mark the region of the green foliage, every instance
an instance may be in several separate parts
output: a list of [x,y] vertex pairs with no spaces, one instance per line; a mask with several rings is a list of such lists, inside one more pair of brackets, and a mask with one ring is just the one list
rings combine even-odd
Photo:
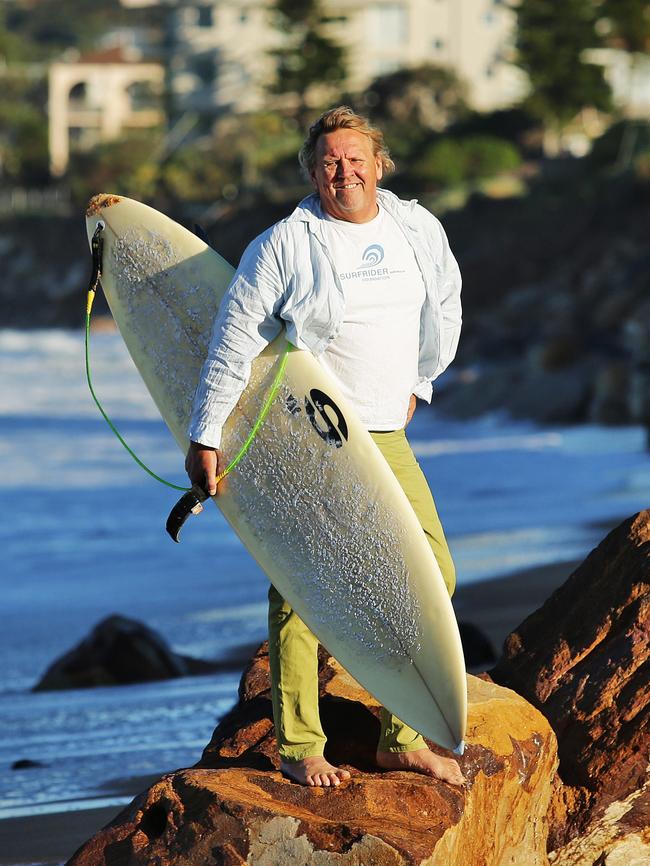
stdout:
[[600,44],[595,29],[597,10],[592,0],[526,0],[517,7],[518,26],[516,41],[518,64],[529,76],[532,90],[526,104],[531,112],[553,127],[562,128],[584,107],[591,106],[601,110],[608,110],[610,106],[610,90],[605,80],[602,67],[586,63],[583,52]]
[[24,51],[34,60],[56,56],[63,50],[71,47],[86,50],[95,45],[97,41],[107,30],[128,23],[133,23],[139,20],[149,21],[158,14],[155,10],[147,10],[146,19],[143,10],[126,10],[118,0],[44,0],[27,3],[16,0],[3,0],[4,25],[7,32],[22,42]]
[[444,137],[426,147],[420,157],[411,165],[410,172],[421,186],[425,189],[453,186],[460,184],[465,180],[466,160],[460,141]]
[[285,34],[286,43],[282,48],[271,51],[276,61],[276,77],[268,89],[275,94],[292,94],[298,97],[297,116],[303,121],[309,100],[315,90],[322,90],[325,85],[331,92],[339,92],[347,76],[346,51],[327,32],[327,26],[331,20],[323,13],[319,0],[299,0],[295,2],[288,0],[276,0],[274,7],[276,23],[279,30]]
[[471,136],[461,139],[446,136],[438,138],[424,148],[420,156],[414,161],[409,173],[423,191],[435,190],[475,181],[517,169],[521,163],[521,155],[515,146],[506,140],[490,136]]
[[488,136],[473,136],[465,139],[461,142],[466,161],[466,171],[468,179],[479,179],[489,177],[517,169],[521,163],[521,155],[515,146],[504,139]]
[[288,159],[294,163],[296,178],[298,174],[297,153],[303,141],[299,126],[292,120],[274,112],[262,111],[244,115],[231,116],[222,120],[216,127],[213,146],[217,154],[228,154],[234,183],[241,187],[251,190],[259,189],[272,190],[276,184],[276,170]]
[[47,182],[49,171],[49,161],[46,118],[40,106],[45,102],[45,82],[17,76],[5,77],[0,83],[0,178],[11,183],[22,186],[35,186]]
[[152,147],[154,146],[156,134],[150,131],[133,134],[113,142],[101,144],[90,150],[73,154],[67,176],[74,200],[81,205],[98,192],[115,192],[138,199],[152,200],[158,185],[158,166],[152,159]]
[[0,58],[6,63],[24,62],[34,56],[36,52],[33,48],[30,52],[30,44],[18,35],[7,29],[6,22],[6,9],[0,9]]
[[179,149],[160,169],[160,190],[167,197],[178,202],[210,203],[227,197],[229,187],[235,187],[238,177],[234,161],[221,158],[212,146],[193,145]]
[[472,135],[484,136],[485,135],[507,140],[516,146],[522,153],[532,149],[536,154],[538,149],[530,145],[530,140],[535,138],[541,127],[541,123],[522,107],[502,109],[487,113],[473,111],[468,113],[450,127],[448,131],[455,137],[460,138]]
[[605,25],[602,29],[606,34],[607,41],[615,46],[619,46],[630,53],[642,53],[650,47],[650,7],[647,0],[604,0],[599,10],[600,16],[600,22]]
[[391,152],[398,161],[407,160],[434,130],[440,130],[464,117],[468,113],[466,87],[451,70],[427,64],[416,67],[400,70],[376,78],[360,98],[358,108],[382,129]]

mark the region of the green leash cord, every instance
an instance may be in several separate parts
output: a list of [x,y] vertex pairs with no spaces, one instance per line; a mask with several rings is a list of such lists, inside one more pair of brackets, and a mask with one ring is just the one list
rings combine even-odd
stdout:
[[[157,481],[173,489],[185,492],[191,491],[195,488],[179,486],[160,477],[140,460],[121,435],[105,411],[96,395],[91,379],[89,349],[91,312],[101,274],[102,249],[103,245],[101,234],[104,228],[104,222],[99,220],[91,241],[93,260],[93,269],[87,295],[85,334],[85,361],[87,382],[92,396],[101,414],[114,434],[136,463]],[[266,417],[281,385],[289,354],[292,348],[291,344],[287,342],[285,350],[280,360],[279,366],[261,410],[248,436],[237,454],[222,473],[217,476],[217,484],[238,465],[250,447]]]

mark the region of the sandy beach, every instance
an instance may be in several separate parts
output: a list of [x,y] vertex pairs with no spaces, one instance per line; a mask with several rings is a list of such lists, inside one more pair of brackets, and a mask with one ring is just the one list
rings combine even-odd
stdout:
[[[473,623],[483,631],[499,655],[504,638],[530,613],[539,607],[555,588],[562,584],[575,568],[577,563],[569,562],[535,568],[501,578],[478,582],[458,589],[454,601],[459,620]],[[72,855],[81,844],[113,819],[124,807],[105,807],[0,820],[0,866],[23,866],[61,864]],[[134,796],[151,784],[155,777],[147,778],[125,779],[120,789],[112,792],[115,796]]]

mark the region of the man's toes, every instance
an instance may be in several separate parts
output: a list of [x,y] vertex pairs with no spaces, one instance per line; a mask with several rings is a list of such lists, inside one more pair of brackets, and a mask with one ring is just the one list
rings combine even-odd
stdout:
[[452,768],[444,775],[445,780],[453,784],[459,785],[463,785],[466,781],[462,773],[458,767]]
[[347,780],[351,778],[351,776],[350,772],[344,769],[340,769],[338,770],[337,771],[337,775],[340,780]]

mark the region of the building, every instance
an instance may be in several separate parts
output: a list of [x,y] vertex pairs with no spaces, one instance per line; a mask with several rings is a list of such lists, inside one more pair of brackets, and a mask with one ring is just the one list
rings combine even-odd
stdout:
[[[500,0],[351,0],[322,0],[324,10],[332,20],[328,26],[332,37],[348,48],[349,90],[361,91],[376,77],[397,69],[429,63],[449,67],[467,83],[471,104],[479,110],[491,110],[511,105],[525,91],[525,77],[511,62],[511,41],[516,14]],[[267,86],[274,74],[274,62],[270,50],[281,48],[285,37],[272,23],[272,0],[120,0],[125,7],[138,7],[164,4],[169,7],[166,62],[169,72],[169,84],[176,110],[216,115],[224,111],[248,111],[262,109],[269,101]]]
[[646,54],[634,54],[615,48],[591,49],[585,56],[589,61],[603,66],[606,79],[611,88],[613,101],[617,109],[627,117],[646,120],[650,117],[650,57]]
[[54,176],[61,176],[68,166],[71,150],[86,149],[118,137],[126,130],[147,128],[160,125],[164,120],[160,105],[164,79],[164,68],[160,63],[141,62],[137,51],[119,45],[81,56],[70,56],[52,64],[49,69],[49,90],[48,105],[50,169]]
[[498,0],[406,0],[402,2],[359,2],[337,35],[341,41],[346,41],[350,48],[352,89],[361,90],[375,78],[399,68],[431,64],[451,69],[467,84],[470,104],[478,110],[487,111],[505,107],[515,103],[525,90],[525,77],[511,62],[512,56],[511,42],[515,24],[515,13]]

